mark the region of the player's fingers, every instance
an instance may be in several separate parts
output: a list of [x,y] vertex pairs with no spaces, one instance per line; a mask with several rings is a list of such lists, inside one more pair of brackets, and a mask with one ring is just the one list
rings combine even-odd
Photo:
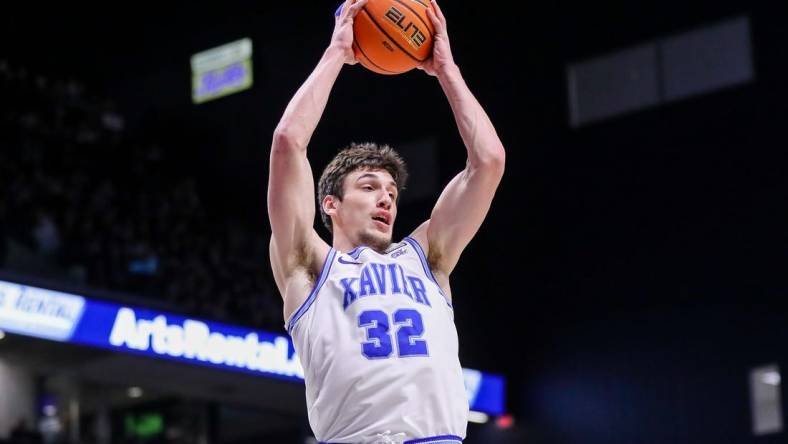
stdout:
[[433,25],[436,34],[440,34],[444,32],[445,26],[440,20],[432,9],[433,8],[426,8],[427,14],[430,20]]
[[441,9],[436,0],[431,0],[431,4],[435,11],[437,16],[440,20],[441,22],[444,26],[446,25],[446,21]]
[[354,0],[346,0],[346,1],[341,4],[343,5],[340,5],[339,14],[337,17],[338,20],[343,20],[347,17],[352,4],[356,1]]
[[369,0],[356,0],[354,4],[349,8],[349,13],[350,17],[355,18],[355,17],[368,1]]

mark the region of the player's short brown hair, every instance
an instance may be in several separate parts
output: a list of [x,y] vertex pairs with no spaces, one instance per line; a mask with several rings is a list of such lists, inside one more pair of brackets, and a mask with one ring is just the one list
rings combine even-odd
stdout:
[[343,187],[344,179],[351,173],[358,170],[385,170],[391,175],[397,186],[398,192],[404,189],[408,175],[406,163],[397,152],[387,145],[381,145],[369,143],[353,143],[339,152],[323,171],[319,180],[317,201],[320,211],[322,220],[327,229],[332,233],[332,222],[329,216],[323,211],[322,202],[326,195],[332,195],[342,200],[344,193]]

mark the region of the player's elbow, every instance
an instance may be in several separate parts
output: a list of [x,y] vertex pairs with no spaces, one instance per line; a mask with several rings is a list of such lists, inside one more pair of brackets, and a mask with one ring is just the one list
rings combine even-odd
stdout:
[[502,176],[505,168],[506,158],[505,151],[502,146],[496,146],[494,149],[490,150],[480,157],[479,162],[479,168],[483,169],[485,172],[499,177]]
[[288,125],[279,125],[274,132],[272,147],[272,151],[299,151],[305,149],[305,143],[302,142],[297,130],[293,127]]

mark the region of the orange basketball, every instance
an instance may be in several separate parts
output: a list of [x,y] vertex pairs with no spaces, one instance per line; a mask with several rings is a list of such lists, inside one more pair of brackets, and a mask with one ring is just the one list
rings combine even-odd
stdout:
[[353,47],[356,58],[361,65],[377,73],[389,75],[404,73],[414,68],[431,56],[432,52],[434,28],[426,12],[429,7],[429,0],[368,0],[365,6],[356,16],[354,22],[354,43]]

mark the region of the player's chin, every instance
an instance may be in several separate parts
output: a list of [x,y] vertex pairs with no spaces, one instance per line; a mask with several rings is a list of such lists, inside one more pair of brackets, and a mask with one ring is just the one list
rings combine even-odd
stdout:
[[391,242],[392,236],[391,232],[387,232],[373,231],[372,235],[379,243],[388,245]]
[[365,232],[365,243],[371,247],[379,251],[382,251],[388,248],[391,243],[392,236],[392,232],[382,232],[376,229],[370,229]]

